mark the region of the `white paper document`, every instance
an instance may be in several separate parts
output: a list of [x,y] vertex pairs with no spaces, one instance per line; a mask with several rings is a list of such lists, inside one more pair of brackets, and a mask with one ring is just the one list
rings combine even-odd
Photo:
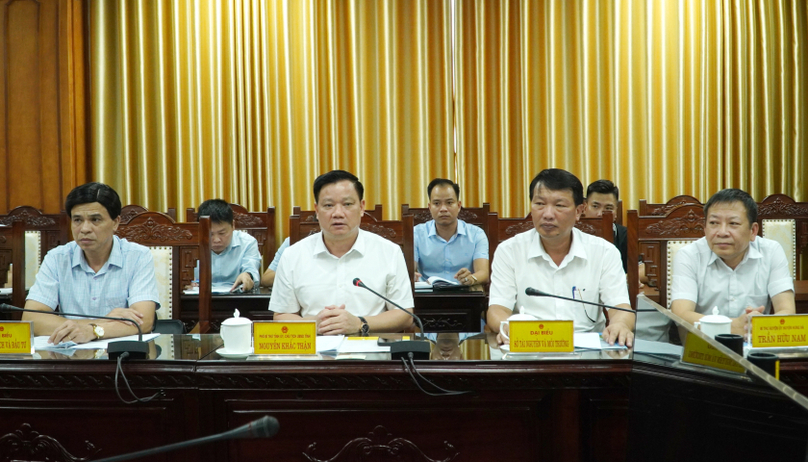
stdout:
[[[232,283],[212,283],[211,290],[212,294],[219,294],[217,295],[225,294],[229,294],[232,287]],[[195,287],[190,289],[184,290],[183,293],[189,295],[199,295],[199,287]]]
[[610,345],[602,339],[600,333],[592,332],[584,332],[580,333],[576,332],[574,335],[574,347],[579,348],[595,350],[623,350],[627,348],[626,346],[621,346],[617,343]]
[[335,355],[338,353],[340,345],[344,342],[344,335],[333,335],[329,336],[316,336],[316,349],[318,353],[325,354]]
[[378,338],[367,339],[354,337],[348,337],[342,343],[339,348],[339,354],[350,353],[388,353],[390,349],[389,345],[378,346]]
[[[50,344],[47,342],[50,336],[36,336],[34,339],[34,345],[36,350],[47,350],[60,351],[70,349],[106,349],[109,343],[113,343],[117,341],[134,341],[138,340],[138,335],[137,335],[123,337],[105,340],[98,340],[82,344],[77,344],[74,342],[64,342],[57,345]],[[149,341],[159,336],[161,334],[153,333],[142,335],[143,341]]]

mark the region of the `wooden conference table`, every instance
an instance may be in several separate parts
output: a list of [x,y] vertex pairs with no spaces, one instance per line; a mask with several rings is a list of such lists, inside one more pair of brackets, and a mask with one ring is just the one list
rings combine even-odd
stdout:
[[[270,440],[233,440],[148,458],[153,461],[417,460],[421,461],[652,460],[768,460],[774,446],[779,460],[804,460],[808,433],[808,411],[783,393],[763,381],[768,377],[727,372],[682,363],[680,359],[645,346],[630,350],[581,350],[564,355],[512,354],[499,349],[490,335],[432,334],[433,359],[414,362],[419,375],[412,376],[400,361],[390,360],[387,353],[285,358],[262,356],[226,360],[215,352],[222,344],[218,335],[164,335],[150,342],[150,359],[124,363],[123,371],[137,396],[162,395],[145,404],[123,404],[114,392],[115,363],[106,359],[103,350],[76,350],[72,356],[46,351],[24,358],[0,357],[0,460],[92,460],[222,432],[270,414],[279,420],[280,432]],[[446,390],[470,392],[465,394],[432,396],[441,392],[426,380]],[[120,377],[118,386],[124,399],[132,399]]]

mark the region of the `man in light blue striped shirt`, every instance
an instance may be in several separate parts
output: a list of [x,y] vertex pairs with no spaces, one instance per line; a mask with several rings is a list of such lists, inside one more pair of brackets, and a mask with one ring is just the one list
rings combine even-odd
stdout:
[[[70,217],[74,241],[51,250],[45,257],[35,282],[28,295],[25,308],[45,312],[62,312],[131,319],[140,325],[142,332],[151,332],[159,300],[152,257],[148,248],[119,238],[114,235],[120,222],[121,203],[117,193],[110,187],[101,183],[89,183],[73,189],[67,196],[65,209]],[[50,335],[49,342],[55,344],[65,341],[84,343],[97,339],[118,337],[136,334],[138,329],[129,322],[85,318],[69,319],[51,314],[23,313],[23,320],[33,320],[35,335]]]

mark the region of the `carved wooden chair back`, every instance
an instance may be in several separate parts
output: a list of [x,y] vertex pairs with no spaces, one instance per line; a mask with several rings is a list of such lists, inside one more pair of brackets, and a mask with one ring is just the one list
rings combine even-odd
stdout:
[[[0,226],[0,287],[5,287],[10,279],[12,292],[11,301],[12,305],[20,308],[24,307],[26,296],[25,277],[25,270],[26,266],[25,253],[26,249],[25,242],[25,233],[23,221],[14,221],[9,225]],[[21,319],[21,313],[13,313],[12,319]]]
[[[660,305],[668,307],[673,274],[672,267],[674,255],[684,246],[704,236],[704,218],[703,207],[699,204],[688,204],[671,208],[665,216],[640,216],[637,210],[628,211],[628,253],[627,258],[629,262],[637,262],[641,253],[644,257],[645,270],[650,286],[657,287],[659,291]],[[629,292],[632,305],[636,307],[636,298],[639,291],[639,269],[637,265],[628,264]]]
[[[275,207],[268,207],[266,212],[250,212],[244,207],[238,204],[230,203],[231,208],[234,214],[234,228],[248,233],[257,240],[259,250],[264,261],[262,268],[265,268],[272,259],[277,249],[276,244],[275,221]],[[194,208],[186,208],[186,222],[197,222],[197,214]]]
[[575,227],[588,234],[600,237],[614,244],[614,230],[613,226],[614,220],[613,215],[611,211],[605,211],[601,217],[582,217],[575,223]]
[[665,216],[672,210],[677,207],[687,205],[703,205],[699,200],[692,196],[688,195],[679,195],[672,198],[663,204],[653,203],[649,203],[644,199],[639,201],[639,208],[638,210],[639,216]]
[[200,334],[210,330],[211,312],[211,259],[209,242],[210,234],[210,221],[208,217],[202,217],[199,222],[177,223],[167,215],[159,212],[143,212],[130,218],[128,222],[120,224],[116,233],[120,237],[136,243],[150,247],[154,261],[161,306],[158,312],[158,319],[180,319],[180,297],[184,288],[192,283],[197,260],[199,261],[199,310],[198,319],[183,320],[190,331],[194,325],[198,325]]
[[774,194],[765,198],[762,202],[758,203],[758,221],[760,228],[760,235],[778,242],[782,245],[789,261],[792,276],[796,279],[804,279],[808,273],[805,267],[805,261],[802,257],[808,246],[808,202],[798,202],[789,196],[782,194]]
[[[120,216],[121,218],[121,223],[127,223],[130,219],[138,214],[149,211],[148,209],[142,206],[134,204],[130,204],[122,207]],[[166,214],[170,217],[176,222],[177,221],[176,210],[175,208],[167,208]]]
[[[465,221],[466,223],[475,225],[481,228],[488,235],[490,204],[484,203],[482,207],[462,207],[458,215],[458,219]],[[401,204],[401,216],[409,215],[413,215],[413,222],[414,226],[431,221],[432,217],[428,208],[412,208],[407,204]]]
[[25,233],[25,248],[26,270],[24,274],[25,288],[30,288],[33,284],[41,263],[46,253],[57,246],[66,244],[72,240],[71,235],[69,218],[65,212],[54,214],[44,214],[36,208],[29,206],[20,206],[13,209],[6,215],[0,215],[0,225],[10,226],[14,222],[23,222]]
[[366,231],[374,233],[383,237],[399,245],[402,249],[410,278],[411,282],[414,271],[414,254],[413,231],[413,219],[412,215],[404,215],[401,220],[380,220],[376,222],[362,222],[359,227]]

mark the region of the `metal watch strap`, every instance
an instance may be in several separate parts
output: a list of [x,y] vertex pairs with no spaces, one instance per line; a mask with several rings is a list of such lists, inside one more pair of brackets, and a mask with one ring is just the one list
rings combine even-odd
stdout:
[[358,318],[362,323],[362,325],[359,332],[361,336],[368,336],[369,334],[369,325],[365,319],[364,317],[359,316]]

